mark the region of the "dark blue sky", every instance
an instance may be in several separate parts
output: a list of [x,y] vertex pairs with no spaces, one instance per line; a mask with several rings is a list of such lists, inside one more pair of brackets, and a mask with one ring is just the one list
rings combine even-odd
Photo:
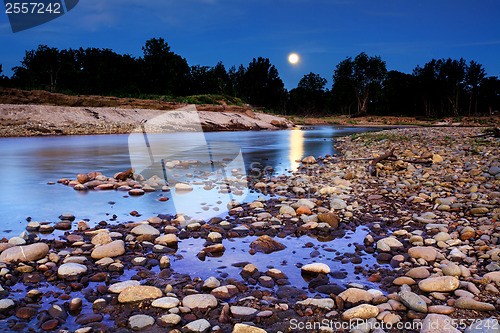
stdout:
[[[422,65],[433,58],[464,58],[482,63],[489,75],[500,76],[500,2],[496,0],[471,1],[455,0],[308,0],[148,0],[81,0],[75,8],[63,16],[45,24],[19,33],[12,34],[6,13],[0,14],[0,61],[7,75],[12,75],[11,68],[18,65],[25,51],[43,44],[59,48],[93,47],[110,48],[117,52],[140,56],[145,41],[153,37],[163,37],[175,52],[186,58],[190,65],[214,65],[221,59],[228,69],[231,65],[247,64],[256,56],[268,57],[277,68],[287,89],[294,88],[302,76],[312,71],[326,78],[330,88],[334,66],[348,56],[355,56],[363,51],[370,55],[379,55],[386,61],[388,69],[410,73],[417,64]],[[301,62],[294,67],[287,62],[287,55],[292,52],[300,54]]]

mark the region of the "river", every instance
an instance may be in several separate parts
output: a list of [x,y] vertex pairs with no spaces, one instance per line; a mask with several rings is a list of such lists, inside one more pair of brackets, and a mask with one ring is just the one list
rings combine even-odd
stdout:
[[[111,175],[125,170],[131,167],[128,143],[129,135],[95,135],[93,136],[75,136],[8,138],[0,139],[2,185],[0,191],[0,232],[2,237],[17,235],[25,230],[28,216],[34,221],[45,222],[58,221],[58,216],[63,213],[69,213],[75,215],[77,219],[88,219],[91,225],[102,220],[108,220],[115,214],[118,221],[125,219],[129,221],[142,220],[129,215],[130,211],[135,210],[144,216],[153,216],[157,214],[174,214],[174,206],[157,201],[155,196],[148,194],[141,197],[124,198],[124,192],[114,191],[105,191],[79,192],[60,184],[48,185],[62,178],[74,179],[79,172],[99,171],[106,175]],[[257,167],[273,169],[275,174],[282,174],[299,166],[296,161],[306,156],[322,156],[335,153],[333,138],[373,130],[373,128],[337,128],[328,126],[300,130],[214,132],[204,133],[207,142],[228,142],[241,148],[245,166],[249,169]],[[173,140],[168,134],[162,134],[155,140]],[[197,160],[196,154],[188,157]],[[244,197],[237,200],[244,201]]]

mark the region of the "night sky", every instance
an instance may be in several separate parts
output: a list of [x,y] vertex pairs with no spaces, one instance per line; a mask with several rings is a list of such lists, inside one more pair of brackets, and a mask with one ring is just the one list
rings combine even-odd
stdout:
[[[137,57],[142,55],[141,48],[148,38],[163,37],[175,52],[186,58],[189,64],[212,66],[222,60],[227,69],[233,65],[247,64],[255,57],[267,57],[276,66],[287,90],[294,88],[302,76],[310,72],[318,73],[327,79],[331,88],[333,70],[338,63],[349,56],[353,57],[364,51],[370,56],[377,55],[386,61],[388,69],[410,73],[416,65],[422,65],[433,58],[464,58],[468,61],[475,60],[484,66],[488,75],[500,76],[500,2],[496,0],[471,1],[453,0],[382,0],[286,0],[151,0],[147,1],[113,0],[81,0],[75,8],[61,17],[45,24],[22,32],[12,33],[5,10],[0,15],[0,61],[7,76],[12,74],[11,68],[18,65],[26,50],[35,49],[40,43],[59,48],[99,47],[111,49],[119,53],[127,53]],[[288,64],[287,57],[293,51],[301,57],[298,65]]]

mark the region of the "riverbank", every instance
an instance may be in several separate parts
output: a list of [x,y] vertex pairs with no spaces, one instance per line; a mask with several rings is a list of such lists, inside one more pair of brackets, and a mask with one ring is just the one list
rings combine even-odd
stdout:
[[[30,105],[0,104],[0,137],[15,137],[61,135],[129,134],[138,127],[141,121],[158,122],[158,132],[167,132],[179,125],[183,120],[174,111],[186,106],[180,105],[176,110],[163,110],[128,108],[94,107],[77,107],[42,105]],[[286,129],[294,125],[284,118],[268,114],[253,112],[249,110],[242,112],[225,112],[222,108],[218,111],[200,111],[197,106],[199,120],[199,124],[191,124],[200,126],[205,131],[263,130]]]
[[363,127],[489,127],[498,127],[500,123],[500,116],[496,115],[479,117],[450,117],[431,120],[413,117],[397,116],[368,116],[353,118],[347,115],[337,115],[339,116],[319,117],[307,117],[287,116],[288,119],[298,125],[305,125],[316,126],[321,125]]
[[[135,330],[154,332],[167,329],[176,332],[335,332],[349,326],[349,320],[364,319],[363,326],[356,326],[361,332],[369,332],[366,326],[383,327],[385,332],[438,332],[440,328],[449,327],[448,332],[461,332],[476,321],[499,316],[500,258],[500,192],[500,145],[497,137],[472,137],[484,133],[478,128],[407,128],[348,136],[337,140],[342,156],[306,157],[298,171],[292,174],[249,179],[251,190],[268,196],[249,203],[230,202],[228,214],[205,221],[189,220],[189,214],[145,216],[143,222],[120,221],[92,223],[78,220],[78,216],[61,215],[60,220],[47,223],[26,223],[27,233],[0,244],[2,266],[0,281],[5,299],[0,306],[0,317],[11,330],[22,330],[29,326],[48,330],[69,327],[73,331],[129,332]],[[206,186],[207,190],[228,191],[223,185],[194,177],[188,186],[166,185],[157,179],[142,180],[113,175],[90,173],[59,181],[70,190],[86,191],[89,196],[93,191],[120,190],[143,199],[160,200],[170,191],[189,191],[189,186]],[[181,273],[180,265],[191,260],[212,261],[213,268],[198,274]],[[367,167],[371,159],[394,149],[395,160],[383,160],[375,165],[377,177],[370,175]],[[484,332],[485,322],[481,321],[468,332]],[[189,172],[189,163],[178,162],[178,171]],[[300,288],[297,281],[303,276],[308,287]],[[367,234],[361,239],[354,237],[365,227]],[[349,247],[338,246],[343,239],[350,239]],[[234,182],[232,190],[237,191],[239,182]],[[199,240],[194,249],[191,240]],[[236,180],[244,176],[234,173]]]

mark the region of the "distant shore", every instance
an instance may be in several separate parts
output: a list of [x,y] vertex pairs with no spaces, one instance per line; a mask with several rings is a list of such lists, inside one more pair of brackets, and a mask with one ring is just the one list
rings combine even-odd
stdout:
[[[123,98],[103,96],[85,96],[67,95],[38,90],[28,91],[9,88],[0,88],[0,137],[52,136],[59,135],[89,135],[112,134],[128,134],[138,127],[141,121],[154,119],[159,116],[170,126],[179,122],[170,112],[188,105],[156,99]],[[225,97],[214,104],[196,105],[201,127],[205,131],[264,130],[286,129],[295,126],[309,126],[322,125],[344,127],[418,127],[422,126],[453,127],[499,127],[500,119],[498,115],[487,117],[464,117],[446,118],[431,120],[412,117],[378,116],[369,116],[352,118],[348,115],[321,117],[302,117],[291,115],[275,115],[263,112],[262,108],[255,108],[248,105],[232,105],[229,98]],[[159,123],[158,132],[165,132],[165,125]]]
[[[128,134],[138,127],[143,120],[156,121],[156,132],[183,131],[182,125],[188,125],[177,118],[174,110],[170,111],[147,109],[131,109],[104,107],[78,107],[39,105],[22,105],[0,104],[0,137],[50,136],[57,135],[87,135],[110,134]],[[228,112],[198,111],[199,123],[204,131],[264,130],[286,129],[292,127],[293,123],[282,117],[261,113],[256,113],[248,110],[244,112]],[[157,123],[160,118],[162,123]]]

